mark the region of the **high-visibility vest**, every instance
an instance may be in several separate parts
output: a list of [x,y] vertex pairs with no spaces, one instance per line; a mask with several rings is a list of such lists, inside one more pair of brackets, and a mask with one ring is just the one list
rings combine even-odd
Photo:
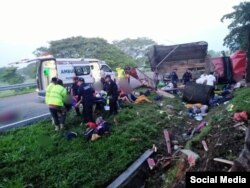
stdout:
[[50,93],[52,89],[55,85],[54,83],[50,83],[47,87],[46,90],[45,99],[45,103],[48,104],[48,100]]
[[117,70],[117,77],[120,78],[125,78],[125,73],[124,69],[120,68],[115,69]]
[[62,106],[64,106],[64,103],[67,95],[67,91],[66,90],[63,86],[59,85],[55,85],[54,88],[53,86],[48,97],[48,101],[47,101],[49,105]]

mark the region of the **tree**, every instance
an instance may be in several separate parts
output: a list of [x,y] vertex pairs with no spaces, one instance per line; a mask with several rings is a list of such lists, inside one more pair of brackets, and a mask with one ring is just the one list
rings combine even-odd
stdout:
[[4,67],[0,68],[0,81],[10,84],[18,84],[23,83],[25,79],[24,76],[21,75],[17,73],[17,67],[13,67],[13,66],[11,67]]
[[150,47],[156,44],[156,42],[151,39],[143,37],[142,38],[132,39],[127,38],[127,39],[122,40],[118,41],[120,40],[113,41],[113,44],[116,46],[125,53],[131,56],[135,59],[136,59],[138,67],[139,66],[144,66],[147,64],[149,64],[148,59],[146,54],[148,53]]
[[250,82],[250,2],[243,2],[238,5],[233,7],[234,11],[231,13],[224,15],[221,20],[222,22],[226,19],[232,20],[233,21],[229,24],[228,28],[231,32],[225,37],[224,41],[224,45],[228,47],[233,51],[241,49],[246,51],[247,53],[248,62],[247,69],[247,76],[246,78],[247,82]]
[[46,47],[40,47],[36,49],[33,53],[34,55],[38,57],[43,56],[49,54],[49,49]]
[[47,49],[44,47],[37,48],[34,54],[40,54],[45,52],[50,54],[57,58],[95,58],[106,61],[110,66],[114,68],[118,66],[133,65],[131,66],[135,65],[135,61],[134,59],[123,52],[115,46],[111,44],[109,44],[106,40],[99,38],[86,38],[78,36],[49,42],[49,46]]
[[33,78],[37,78],[36,77],[37,66],[36,63],[32,63],[30,64],[29,64],[25,67],[18,70],[17,71],[19,74],[24,75],[27,77],[35,79]]

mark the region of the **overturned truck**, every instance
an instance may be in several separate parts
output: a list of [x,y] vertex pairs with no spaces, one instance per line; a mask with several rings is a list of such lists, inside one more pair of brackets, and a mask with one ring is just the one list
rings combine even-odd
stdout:
[[148,56],[150,63],[152,71],[159,73],[165,76],[166,74],[170,72],[174,69],[177,69],[177,74],[180,78],[188,68],[192,73],[194,78],[198,77],[204,71],[209,71],[213,69],[210,59],[207,54],[208,43],[204,41],[199,42],[173,45],[169,46],[158,45],[154,45],[149,51]]

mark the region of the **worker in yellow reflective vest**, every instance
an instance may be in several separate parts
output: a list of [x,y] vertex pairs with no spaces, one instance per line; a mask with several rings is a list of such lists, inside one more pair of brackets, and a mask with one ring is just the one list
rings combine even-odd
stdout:
[[54,86],[53,86],[47,99],[47,103],[49,107],[49,110],[54,121],[55,129],[57,132],[59,129],[63,129],[65,125],[66,115],[66,111],[64,107],[64,103],[66,99],[67,95],[67,91],[66,90],[63,86],[63,84],[62,80],[58,79],[57,82],[58,83]]
[[51,80],[51,83],[47,86],[45,96],[45,103],[48,104],[48,99],[52,88],[55,86],[57,82],[57,78],[55,77],[54,76]]
[[119,67],[117,69],[116,67],[117,75],[117,82],[116,82],[119,87],[120,87],[125,84],[127,84],[127,81],[125,71],[123,68]]

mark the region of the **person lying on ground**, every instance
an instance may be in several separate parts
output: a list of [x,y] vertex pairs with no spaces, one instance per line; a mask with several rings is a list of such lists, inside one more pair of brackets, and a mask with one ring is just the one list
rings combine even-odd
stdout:
[[119,92],[118,101],[120,102],[131,103],[131,102],[126,94],[121,90]]

